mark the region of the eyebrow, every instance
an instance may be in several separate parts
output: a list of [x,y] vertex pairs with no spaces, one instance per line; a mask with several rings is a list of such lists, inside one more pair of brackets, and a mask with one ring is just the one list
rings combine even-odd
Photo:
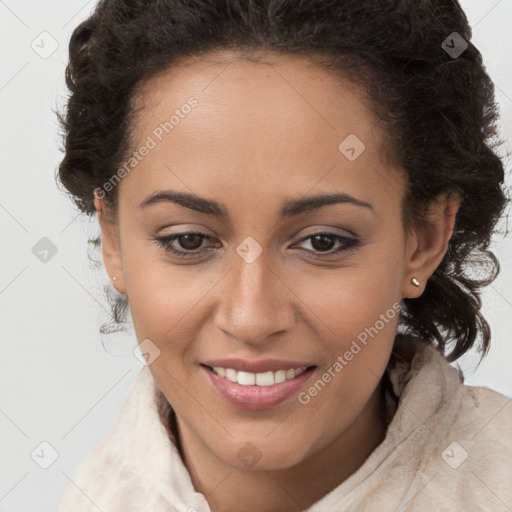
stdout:
[[[227,218],[229,215],[227,209],[223,204],[216,201],[200,197],[194,194],[169,190],[162,190],[154,193],[145,199],[139,206],[143,209],[152,205],[164,202],[171,202],[181,206],[198,212],[204,214],[222,218]],[[281,208],[280,215],[282,219],[313,211],[332,204],[348,204],[369,209],[375,213],[374,207],[370,204],[345,193],[333,193],[329,194],[322,194],[289,201]]]

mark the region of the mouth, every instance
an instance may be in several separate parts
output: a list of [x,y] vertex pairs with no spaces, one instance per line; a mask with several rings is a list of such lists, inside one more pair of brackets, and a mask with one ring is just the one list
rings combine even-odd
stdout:
[[231,404],[245,409],[258,410],[271,408],[283,402],[298,393],[317,367],[314,365],[256,373],[241,371],[230,368],[211,366],[201,363],[200,366],[203,373],[217,394]]

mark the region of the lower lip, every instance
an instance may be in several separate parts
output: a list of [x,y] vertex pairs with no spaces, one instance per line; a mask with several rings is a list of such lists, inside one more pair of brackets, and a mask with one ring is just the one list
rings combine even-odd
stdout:
[[298,376],[294,378],[281,383],[270,386],[244,385],[232,382],[225,378],[218,375],[206,367],[201,365],[201,370],[205,375],[217,393],[223,398],[232,404],[245,409],[256,410],[268,409],[277,405],[283,402],[298,392],[314,371],[314,367],[308,369]]

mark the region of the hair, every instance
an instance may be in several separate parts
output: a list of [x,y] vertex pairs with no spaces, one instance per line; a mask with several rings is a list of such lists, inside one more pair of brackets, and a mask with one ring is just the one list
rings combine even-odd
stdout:
[[[457,192],[462,199],[446,254],[417,299],[403,298],[399,328],[436,346],[452,362],[474,346],[484,355],[488,352],[491,330],[481,311],[480,291],[497,277],[501,266],[488,245],[509,200],[504,189],[504,165],[495,148],[504,141],[497,139],[498,108],[494,96],[494,85],[487,73],[479,50],[471,43],[472,31],[458,0],[215,0],[100,0],[91,15],[77,26],[70,39],[66,83],[70,93],[64,114],[57,113],[63,132],[63,157],[56,176],[81,211],[91,216],[95,212],[93,191],[107,182],[129,152],[137,93],[147,80],[192,58],[208,58],[227,49],[250,59],[266,52],[287,56],[301,56],[359,87],[382,128],[381,161],[395,164],[406,176],[407,188],[402,207],[406,231],[423,224],[428,205],[442,192]],[[127,299],[119,295],[112,302],[114,324],[121,324],[127,311]],[[449,38],[457,37],[467,48],[459,55],[451,55],[444,47]],[[106,207],[115,214],[118,186],[105,196]]]

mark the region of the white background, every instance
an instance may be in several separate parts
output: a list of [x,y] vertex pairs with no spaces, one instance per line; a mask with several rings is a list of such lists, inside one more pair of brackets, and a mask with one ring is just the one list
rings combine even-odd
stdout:
[[[56,119],[53,110],[64,102],[64,70],[67,59],[67,44],[73,28],[92,11],[95,1],[61,0],[32,1],[0,0],[0,131],[0,166],[2,177],[0,192],[0,220],[2,239],[0,286],[0,331],[2,335],[0,361],[0,512],[47,511],[56,509],[64,488],[77,465],[113,424],[122,399],[142,366],[131,352],[137,346],[133,333],[102,338],[98,333],[99,324],[107,319],[107,306],[101,289],[107,278],[103,269],[93,269],[87,255],[87,239],[96,232],[93,224],[78,216],[71,203],[55,186],[54,174],[61,157]],[[488,386],[512,397],[511,361],[512,357],[512,245],[509,238],[496,241],[493,247],[502,265],[502,273],[484,295],[484,312],[494,333],[489,357],[475,370],[477,356],[473,353],[460,362],[469,384]],[[502,111],[501,136],[508,140],[500,152],[510,151],[512,136],[512,60],[510,26],[512,19],[512,0],[462,0],[462,4],[474,29],[473,41],[482,53],[489,72],[496,85],[496,95]],[[44,440],[58,452],[58,459],[47,469],[41,469],[30,455]],[[31,248],[43,237],[48,237],[57,247],[57,254],[45,264],[35,257]],[[49,36],[39,36],[45,30],[59,43],[57,50],[44,60],[30,47],[33,41],[42,47],[41,38],[46,37],[44,48],[51,49]],[[51,449],[42,447],[47,458]],[[511,165],[509,160],[508,165],[509,185]]]

